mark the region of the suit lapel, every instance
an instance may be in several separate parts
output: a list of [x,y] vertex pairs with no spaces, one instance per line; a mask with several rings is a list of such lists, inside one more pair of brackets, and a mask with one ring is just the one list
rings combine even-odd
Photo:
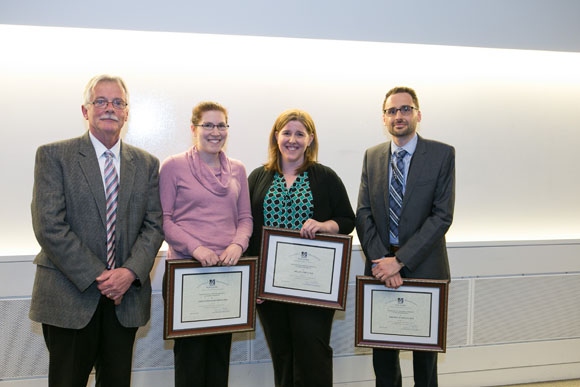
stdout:
[[402,207],[401,212],[405,211],[405,208],[417,184],[418,179],[421,171],[424,170],[424,166],[426,161],[426,156],[427,150],[423,141],[419,135],[416,149],[414,154],[412,158],[408,173]]
[[117,218],[126,219],[128,205],[133,189],[136,169],[134,163],[132,154],[129,148],[122,142],[121,145],[121,162],[120,181],[117,214]]
[[100,217],[104,226],[106,223],[106,202],[104,188],[97,156],[94,148],[87,132],[84,136],[80,138],[80,144],[78,152],[79,165],[86,179],[96,203]]

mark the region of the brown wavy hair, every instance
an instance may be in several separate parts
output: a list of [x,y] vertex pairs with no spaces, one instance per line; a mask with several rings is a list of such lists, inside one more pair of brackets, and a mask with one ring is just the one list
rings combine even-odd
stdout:
[[311,143],[306,149],[304,155],[304,162],[296,171],[297,174],[304,172],[312,165],[316,163],[318,154],[318,141],[314,122],[311,117],[307,112],[297,109],[290,109],[281,113],[277,118],[273,126],[269,136],[268,153],[268,160],[264,167],[268,170],[272,170],[282,174],[281,161],[281,156],[276,138],[276,134],[280,132],[290,121],[298,121],[303,124],[309,134],[313,139]]

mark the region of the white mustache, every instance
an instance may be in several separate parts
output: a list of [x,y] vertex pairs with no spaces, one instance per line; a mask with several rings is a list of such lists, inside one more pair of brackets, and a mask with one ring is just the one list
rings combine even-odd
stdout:
[[119,121],[118,117],[112,114],[104,114],[100,116],[100,119],[109,119],[113,120],[117,122]]

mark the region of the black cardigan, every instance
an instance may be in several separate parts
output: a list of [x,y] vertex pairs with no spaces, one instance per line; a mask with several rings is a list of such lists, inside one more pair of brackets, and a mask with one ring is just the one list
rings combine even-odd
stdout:
[[[340,178],[332,169],[321,164],[317,163],[307,169],[313,200],[314,215],[313,219],[320,222],[333,220],[339,225],[339,234],[348,234],[353,231],[355,224],[355,217],[345,188]],[[275,172],[267,170],[262,166],[257,168],[249,175],[248,179],[253,220],[253,231],[246,254],[248,256],[258,256],[260,252],[260,247],[264,217],[263,212],[263,203],[265,196],[273,181]]]

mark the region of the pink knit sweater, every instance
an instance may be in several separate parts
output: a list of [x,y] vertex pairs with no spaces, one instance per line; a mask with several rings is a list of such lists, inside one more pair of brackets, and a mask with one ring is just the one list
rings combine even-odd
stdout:
[[241,162],[227,158],[223,152],[219,154],[221,166],[220,171],[215,171],[202,161],[196,148],[192,147],[187,152],[169,157],[163,162],[160,172],[160,194],[163,211],[163,226],[165,238],[169,245],[168,259],[191,258],[194,250],[201,245],[220,255],[231,243],[239,244],[245,252],[252,232],[252,220],[246,171]]

